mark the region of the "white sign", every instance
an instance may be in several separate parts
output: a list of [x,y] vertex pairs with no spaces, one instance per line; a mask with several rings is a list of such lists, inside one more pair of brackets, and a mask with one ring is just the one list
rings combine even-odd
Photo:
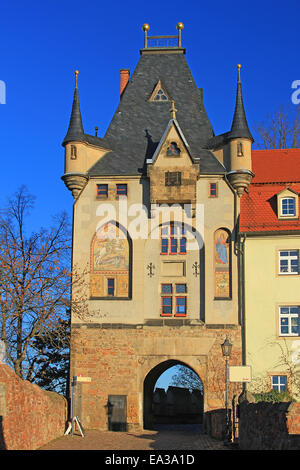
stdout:
[[229,366],[229,381],[232,382],[251,382],[252,378],[252,375],[251,366]]
[[80,376],[76,376],[75,378],[77,381],[78,382],[91,382],[91,377],[85,377],[78,375]]

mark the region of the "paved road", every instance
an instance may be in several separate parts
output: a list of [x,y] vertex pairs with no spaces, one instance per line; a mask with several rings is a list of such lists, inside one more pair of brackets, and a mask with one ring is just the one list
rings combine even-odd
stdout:
[[211,438],[207,435],[202,433],[200,426],[190,425],[180,425],[174,426],[162,425],[153,431],[146,430],[139,432],[115,432],[91,430],[87,430],[84,438],[78,433],[72,436],[70,435],[65,436],[50,442],[38,450],[138,450],[155,450],[230,450],[222,442]]

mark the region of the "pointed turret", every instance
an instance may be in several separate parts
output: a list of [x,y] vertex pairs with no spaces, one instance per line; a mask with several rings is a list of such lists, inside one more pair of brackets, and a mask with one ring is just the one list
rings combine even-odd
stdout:
[[251,145],[254,140],[249,129],[246,117],[243,101],[240,74],[241,65],[237,64],[238,74],[236,100],[235,110],[231,130],[228,135],[230,160],[230,170],[227,176],[231,184],[237,192],[238,196],[242,195],[244,190],[248,187],[253,176],[252,170],[251,153]]
[[84,169],[82,155],[80,159],[79,154],[80,152],[78,147],[85,141],[79,102],[78,83],[78,71],[75,71],[75,88],[71,116],[68,131],[62,144],[65,148],[65,173],[62,177],[62,179],[69,190],[71,190],[74,198],[76,199],[85,186],[88,179],[85,173],[86,169]]
[[246,117],[243,101],[242,92],[242,88],[240,74],[241,65],[239,64],[237,65],[238,71],[238,76],[236,98],[236,102],[233,120],[231,130],[228,136],[228,139],[245,138],[250,140],[253,142],[254,140],[249,129]]
[[63,144],[64,146],[67,142],[76,141],[84,141],[84,131],[83,127],[81,114],[79,101],[78,84],[78,72],[76,69],[75,74],[75,87],[73,101],[72,109],[69,126],[67,133],[64,139]]

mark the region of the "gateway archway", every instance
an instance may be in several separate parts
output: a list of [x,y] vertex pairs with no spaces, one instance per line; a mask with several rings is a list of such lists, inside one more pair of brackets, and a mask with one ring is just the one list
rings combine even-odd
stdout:
[[157,381],[162,374],[172,367],[178,365],[182,366],[196,374],[202,384],[201,379],[192,367],[181,361],[177,360],[167,360],[155,366],[145,377],[143,391],[143,425],[144,429],[154,429],[156,424],[180,424],[201,423],[203,419],[203,386],[201,391],[197,390],[193,390],[187,387],[168,387],[168,390],[156,389],[155,394],[154,392]]

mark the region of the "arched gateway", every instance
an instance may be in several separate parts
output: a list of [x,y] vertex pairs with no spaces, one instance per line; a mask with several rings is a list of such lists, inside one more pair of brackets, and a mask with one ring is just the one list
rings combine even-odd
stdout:
[[[190,388],[178,387],[169,387],[167,391],[159,389],[154,390],[158,379],[163,373],[174,366],[179,365],[183,366],[183,369],[189,369],[197,375],[187,364],[174,360],[167,360],[154,367],[147,375],[144,380],[143,397],[143,425],[144,429],[153,429],[156,424],[163,423],[181,423],[181,424],[193,422],[202,423],[203,419],[203,390],[190,390]],[[198,382],[202,383],[200,377]]]
[[[241,365],[243,301],[240,296],[244,286],[240,280],[238,238],[239,197],[251,179],[251,135],[248,128],[243,104],[239,70],[235,112],[231,130],[216,137],[205,109],[202,90],[196,83],[189,68],[181,42],[182,23],[178,23],[178,45],[153,47],[147,39],[148,24],[144,27],[145,43],[132,78],[122,70],[121,100],[104,137],[84,133],[79,102],[78,75],[76,71],[74,98],[69,128],[63,143],[65,150],[65,173],[62,178],[74,197],[72,258],[74,278],[89,268],[89,273],[72,285],[70,376],[83,376],[77,387],[76,412],[85,428],[135,430],[152,424],[151,396],[156,378],[171,364],[186,364],[201,377],[204,390],[203,414],[213,409],[224,407],[225,367],[221,346],[227,335],[233,345],[230,364]],[[155,99],[159,89],[163,91],[163,99]],[[168,211],[176,205],[176,212]]]

